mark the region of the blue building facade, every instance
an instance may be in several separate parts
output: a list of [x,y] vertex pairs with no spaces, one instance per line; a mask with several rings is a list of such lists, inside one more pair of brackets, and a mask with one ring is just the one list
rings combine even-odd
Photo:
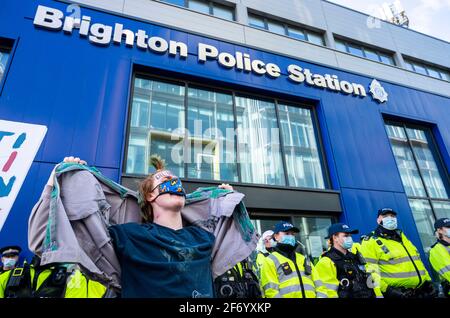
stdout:
[[[450,215],[448,195],[416,195],[407,188],[407,181],[402,180],[402,166],[392,142],[403,136],[390,131],[388,125],[424,131],[444,189],[448,192],[448,173],[450,166],[450,98],[382,80],[378,81],[389,96],[385,103],[373,98],[369,88],[374,78],[232,43],[226,42],[155,24],[83,7],[80,14],[91,17],[91,22],[114,27],[118,23],[129,31],[145,30],[148,36],[186,44],[188,56],[182,57],[180,48],[175,54],[140,48],[136,42],[127,47],[125,36],[117,44],[111,39],[109,43],[100,45],[79,34],[80,30],[69,32],[40,27],[34,23],[39,5],[59,10],[68,16],[67,4],[59,1],[41,0],[37,2],[5,0],[0,11],[0,39],[9,54],[0,84],[0,119],[48,126],[48,131],[0,234],[0,245],[13,244],[27,245],[27,224],[30,211],[40,195],[53,167],[66,156],[75,155],[100,169],[106,176],[131,187],[141,176],[128,166],[132,113],[137,87],[142,88],[150,82],[175,82],[189,90],[190,86],[223,91],[234,99],[230,103],[239,107],[238,95],[242,94],[277,101],[273,104],[303,105],[312,112],[324,184],[308,190],[308,186],[293,186],[289,184],[289,167],[280,169],[285,175],[280,182],[243,182],[245,172],[242,166],[234,179],[210,178],[217,182],[227,181],[247,194],[249,211],[253,218],[262,220],[260,228],[281,217],[308,223],[311,218],[328,219],[315,235],[322,236],[326,224],[339,220],[368,234],[376,225],[376,211],[383,207],[391,207],[399,212],[399,224],[413,243],[420,247],[424,257],[430,237],[429,226],[419,222],[421,214],[415,210],[414,199],[431,202],[434,208],[427,217],[431,222],[437,215]],[[252,59],[274,64],[279,67],[279,75],[260,74],[222,65],[214,57],[202,62],[198,52],[201,45],[212,46],[235,57],[237,52],[246,53]],[[289,65],[297,65],[314,73],[336,75],[352,93],[330,89],[316,77],[315,85],[289,79]],[[184,180],[192,186],[206,184],[208,178],[196,178],[183,166]],[[352,84],[363,86],[366,96],[360,95]],[[164,47],[163,43],[155,41],[155,48]],[[139,87],[136,80],[147,81]],[[421,160],[415,156],[415,162],[420,166]],[[222,61],[231,63],[229,55]],[[421,174],[420,178],[426,183],[427,177]],[[282,117],[280,109],[274,116]],[[413,147],[409,137],[406,145]],[[272,193],[268,203],[266,193]],[[284,199],[289,208],[283,208]]]

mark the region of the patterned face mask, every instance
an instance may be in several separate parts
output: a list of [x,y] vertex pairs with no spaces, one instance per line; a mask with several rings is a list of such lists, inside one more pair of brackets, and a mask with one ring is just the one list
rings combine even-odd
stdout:
[[180,179],[175,177],[165,181],[156,186],[152,191],[158,188],[159,192],[158,196],[157,197],[163,194],[171,194],[183,196],[185,197],[186,193],[183,187]]

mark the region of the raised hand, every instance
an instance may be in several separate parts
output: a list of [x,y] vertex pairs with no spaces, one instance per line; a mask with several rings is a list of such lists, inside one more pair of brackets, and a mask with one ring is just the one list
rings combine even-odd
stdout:
[[222,184],[218,186],[219,188],[233,191],[234,190],[232,186],[231,185],[222,183]]
[[71,156],[69,157],[65,157],[63,161],[67,163],[76,163],[84,165],[87,165],[87,162],[83,160],[82,161],[79,157],[75,157]]

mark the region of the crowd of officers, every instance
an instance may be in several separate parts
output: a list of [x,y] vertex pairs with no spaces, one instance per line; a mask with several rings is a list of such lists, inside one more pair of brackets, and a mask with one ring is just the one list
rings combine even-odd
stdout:
[[[418,250],[397,225],[397,212],[389,208],[378,210],[376,229],[367,235],[361,236],[361,243],[354,243],[351,236],[360,232],[342,223],[333,224],[328,229],[328,249],[324,252],[316,263],[312,264],[308,257],[298,251],[299,243],[294,235],[300,230],[290,223],[282,221],[276,224],[273,230],[265,231],[261,237],[264,247],[258,253],[254,262],[253,270],[258,280],[262,297],[269,298],[425,298],[450,297],[450,218],[437,219],[435,226],[437,241],[431,248],[429,255],[431,265],[440,282],[441,287],[433,284],[431,277],[422,261]],[[247,294],[247,297],[258,297],[253,294]],[[221,283],[227,280],[223,278]]]
[[[361,243],[354,243],[351,236],[359,232],[342,223],[333,224],[328,229],[327,239],[329,247],[314,265],[306,255],[298,251],[299,243],[294,235],[300,230],[290,223],[283,221],[276,224],[272,230],[264,232],[261,238],[263,246],[253,261],[246,259],[215,279],[214,284],[216,297],[221,298],[408,298],[438,298],[438,291],[422,261],[418,250],[397,226],[397,213],[389,207],[378,211],[376,229],[367,235],[363,235]],[[21,249],[17,246],[8,246],[0,249],[2,265],[0,269],[0,298],[20,298],[24,297],[51,298],[105,298],[114,295],[106,287],[84,275],[78,266],[72,264],[52,264],[41,266],[39,257],[35,256],[30,264],[24,263],[22,267],[17,266]],[[435,225],[437,241],[431,248],[429,256],[432,267],[440,281],[441,287],[440,297],[450,297],[450,218],[436,220]]]

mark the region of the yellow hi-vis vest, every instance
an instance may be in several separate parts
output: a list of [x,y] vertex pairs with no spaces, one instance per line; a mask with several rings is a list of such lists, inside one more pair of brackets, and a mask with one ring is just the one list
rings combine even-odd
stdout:
[[370,236],[363,240],[360,251],[367,263],[367,271],[372,274],[376,284],[380,283],[381,290],[384,294],[388,286],[396,287],[415,288],[419,287],[426,281],[431,281],[431,278],[422,261],[419,253],[417,249],[407,238],[402,232],[401,235],[401,242],[380,236]]
[[[434,270],[439,276],[442,282],[446,282],[450,285],[450,246],[445,246],[441,243],[437,242],[431,249],[429,258],[432,266]],[[450,289],[447,294],[450,295]]]
[[[77,269],[70,274],[67,280],[64,298],[102,298],[106,292],[106,287],[100,283],[89,279]],[[41,286],[50,276],[52,272],[52,268],[48,268],[39,273],[36,281],[36,285],[32,287],[33,291],[37,291]],[[10,276],[12,273],[12,269],[1,274],[0,275],[0,299],[5,297],[4,293]],[[30,272],[31,282],[34,282],[34,279],[36,272],[35,268],[30,267]]]
[[[296,253],[296,265],[292,260],[275,251],[268,256],[267,256],[262,264],[261,273],[261,284],[265,298],[303,298],[301,283],[302,283],[306,298],[316,298],[316,286],[322,286],[322,282],[320,280],[312,263],[309,264],[311,271],[309,274],[305,273],[305,257],[299,253]],[[317,290],[318,294],[317,297],[326,297],[326,295]]]
[[[323,288],[321,291],[327,295],[327,298],[339,298],[338,292],[339,286],[339,282],[337,276],[337,270],[336,265],[330,258],[322,255],[315,267],[318,275],[323,284]],[[379,286],[374,283],[370,282],[371,286],[372,287],[377,298],[383,298],[383,296]],[[357,251],[357,249],[354,250]]]

